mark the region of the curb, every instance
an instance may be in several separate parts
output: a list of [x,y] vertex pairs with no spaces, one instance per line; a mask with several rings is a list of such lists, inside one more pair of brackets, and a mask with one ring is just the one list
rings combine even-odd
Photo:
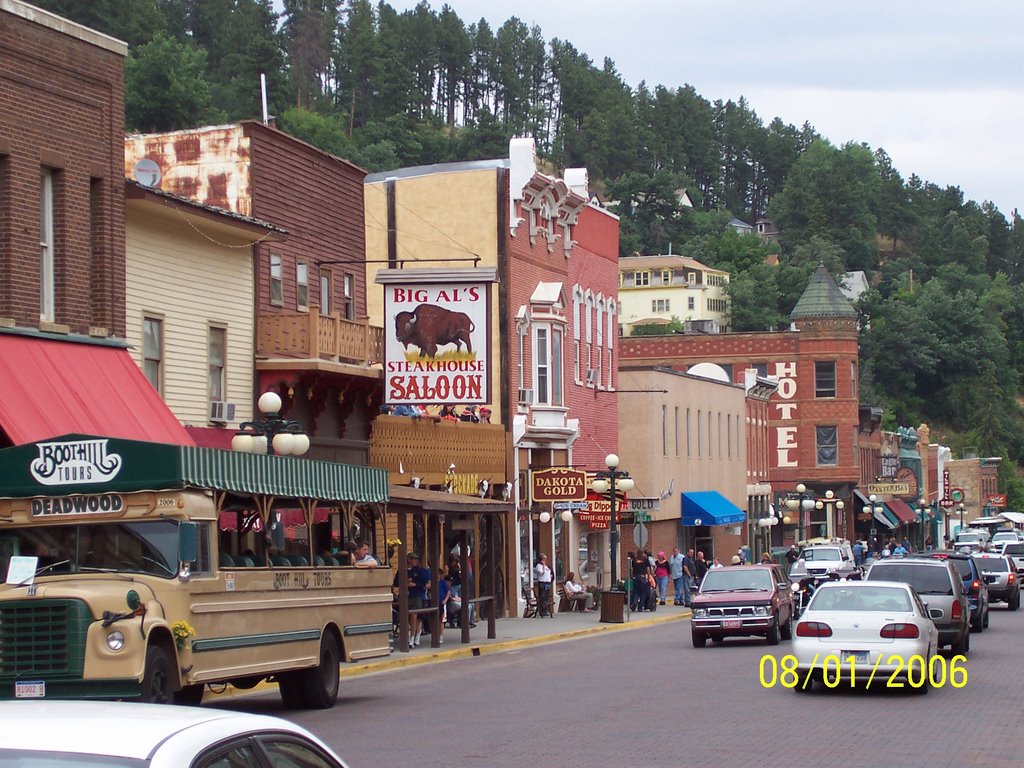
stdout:
[[[525,638],[463,646],[446,650],[436,649],[433,653],[414,655],[401,654],[397,651],[384,661],[373,660],[342,665],[339,676],[344,680],[382,672],[485,655],[489,655],[531,646],[553,643],[600,633],[623,631],[676,621],[687,620],[692,616],[688,609],[669,616],[644,618],[621,623],[608,623]],[[207,690],[203,700],[214,700],[249,695],[271,689],[276,685],[263,681],[251,689],[242,690],[229,687],[224,692],[216,693]]]

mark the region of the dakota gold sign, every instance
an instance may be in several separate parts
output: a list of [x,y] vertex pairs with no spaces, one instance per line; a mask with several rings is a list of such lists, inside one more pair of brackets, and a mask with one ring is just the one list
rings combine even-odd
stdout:
[[585,501],[587,497],[586,480],[586,471],[567,468],[551,468],[531,472],[531,502]]

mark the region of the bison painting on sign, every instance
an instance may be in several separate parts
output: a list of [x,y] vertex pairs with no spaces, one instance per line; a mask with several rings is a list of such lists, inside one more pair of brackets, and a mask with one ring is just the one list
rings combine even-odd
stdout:
[[386,347],[385,352],[385,402],[392,404],[484,404],[490,402],[488,361],[489,355],[489,282],[473,283],[401,284],[392,283],[385,285],[385,318]]

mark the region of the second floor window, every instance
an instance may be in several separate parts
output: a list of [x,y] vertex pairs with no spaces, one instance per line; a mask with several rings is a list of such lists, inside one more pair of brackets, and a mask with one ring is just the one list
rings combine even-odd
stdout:
[[670,312],[670,299],[657,299],[652,301],[652,312]]
[[146,376],[156,391],[162,394],[162,370],[163,348],[163,320],[146,316],[143,321],[143,369]]
[[688,297],[688,310],[695,310],[695,297],[691,296],[692,297]]
[[650,271],[636,271],[634,274],[634,286],[638,287],[649,286],[650,284]]
[[332,297],[331,274],[327,271],[321,271],[320,276],[320,313],[323,315],[329,315],[331,311]]
[[836,397],[836,370],[834,361],[815,361],[815,397],[820,398],[832,398]]
[[344,318],[350,320],[355,319],[354,275],[350,274],[344,274]]
[[280,255],[276,254],[270,254],[270,280],[269,284],[271,304],[279,306],[283,305],[282,270],[282,260]]
[[208,365],[209,373],[209,396],[211,401],[221,401],[226,399],[226,328],[210,327],[209,332]]
[[834,466],[838,465],[838,428],[835,426],[818,426],[815,428],[816,436],[816,459],[817,466]]
[[40,320],[50,322],[55,319],[54,303],[54,172],[48,169],[43,169],[40,178],[40,219],[39,223],[40,265]]
[[534,341],[534,374],[537,404],[561,406],[563,402],[562,367],[563,343],[563,333],[561,329],[542,326],[535,328]]
[[308,310],[308,267],[306,263],[302,262],[298,262],[296,266],[296,305],[299,310]]

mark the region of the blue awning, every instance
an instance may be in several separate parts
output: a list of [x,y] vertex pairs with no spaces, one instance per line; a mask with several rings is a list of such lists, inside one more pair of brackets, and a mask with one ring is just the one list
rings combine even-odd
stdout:
[[716,526],[741,524],[746,521],[746,513],[716,491],[704,491],[702,492],[690,492],[681,494],[682,502],[682,526]]

